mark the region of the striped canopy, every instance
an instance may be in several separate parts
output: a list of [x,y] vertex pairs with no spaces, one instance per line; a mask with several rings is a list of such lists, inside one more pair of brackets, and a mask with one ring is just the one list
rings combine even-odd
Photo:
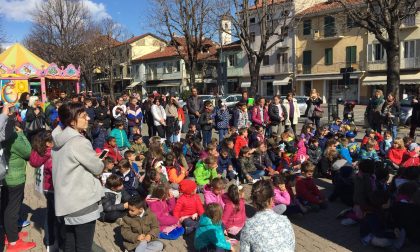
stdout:
[[22,45],[18,43],[16,43],[10,47],[0,55],[0,63],[1,63],[10,68],[14,68],[13,67],[17,68],[21,66],[26,63],[30,63],[31,64],[36,68],[40,70],[43,68],[41,67],[47,68],[50,64],[45,61],[27,49]]

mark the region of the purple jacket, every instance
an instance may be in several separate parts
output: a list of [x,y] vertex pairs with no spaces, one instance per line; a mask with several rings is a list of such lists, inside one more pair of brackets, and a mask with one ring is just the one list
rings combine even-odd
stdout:
[[156,216],[159,223],[160,232],[161,231],[162,231],[167,227],[177,224],[179,220],[175,217],[172,214],[173,210],[175,206],[175,198],[171,198],[165,201],[155,198],[147,198],[146,201],[150,209]]
[[223,192],[219,195],[214,194],[212,190],[210,185],[205,185],[203,189],[204,191],[204,200],[206,205],[210,204],[211,203],[216,203],[220,204],[224,209],[225,204],[223,200],[222,199]]
[[269,123],[269,119],[268,108],[267,110],[264,106],[263,113],[263,120],[264,118],[263,122],[259,113],[259,106],[254,106],[252,110],[252,114],[251,119],[254,125],[257,125],[262,126],[263,124],[263,123],[267,124]]
[[288,205],[290,205],[290,196],[287,190],[281,192],[279,188],[275,188],[274,191],[274,201],[275,205],[283,204],[287,206]]

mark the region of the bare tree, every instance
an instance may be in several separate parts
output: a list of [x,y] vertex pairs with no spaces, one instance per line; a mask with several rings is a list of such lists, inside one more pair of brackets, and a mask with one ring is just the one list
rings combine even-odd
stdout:
[[340,3],[354,23],[372,33],[386,51],[387,69],[387,93],[392,92],[399,96],[400,72],[400,26],[405,19],[417,13],[418,9],[417,10],[416,0],[352,0],[335,0],[334,1]]
[[[293,5],[293,1],[258,0],[251,1],[247,0],[231,0],[233,5],[234,10],[228,13],[235,31],[234,35],[240,39],[242,47],[245,52],[247,57],[251,82],[251,87],[252,93],[256,93],[257,88],[260,83],[259,73],[265,54],[285,39],[288,35],[289,29],[294,21]],[[233,16],[229,13],[235,13]]]
[[111,99],[115,100],[114,88],[116,83],[115,78],[114,69],[120,66],[121,63],[129,62],[130,56],[127,52],[130,46],[128,43],[118,41],[124,41],[127,37],[125,30],[111,19],[104,19],[99,26],[99,33],[93,42],[95,46],[92,52],[93,62],[95,70],[108,80],[108,85],[110,92]]
[[185,62],[187,70],[189,74],[189,82],[190,86],[195,85],[195,76],[197,72],[197,67],[198,57],[208,41],[217,33],[217,20],[220,15],[218,11],[224,8],[220,8],[223,1],[217,0],[154,0],[154,8],[151,13],[151,23],[161,35],[170,39],[172,45],[175,47],[178,54]]

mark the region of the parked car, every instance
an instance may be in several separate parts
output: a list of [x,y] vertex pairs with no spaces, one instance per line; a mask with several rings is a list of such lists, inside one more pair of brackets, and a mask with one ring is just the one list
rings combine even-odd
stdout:
[[[309,97],[305,96],[295,96],[294,98],[296,99],[299,107],[301,117],[305,116],[305,114],[307,107],[307,103],[306,103]],[[281,100],[286,99],[286,96],[281,96]]]
[[413,95],[404,99],[400,100],[401,111],[400,114],[400,124],[403,125],[410,125],[413,107],[412,106]]
[[236,104],[242,99],[242,95],[240,94],[231,94],[222,98],[222,101],[226,104],[227,108],[231,108],[235,107]]

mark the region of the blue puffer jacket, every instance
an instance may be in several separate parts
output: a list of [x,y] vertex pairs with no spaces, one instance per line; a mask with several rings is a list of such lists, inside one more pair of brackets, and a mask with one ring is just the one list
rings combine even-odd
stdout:
[[221,223],[213,224],[211,219],[204,214],[200,218],[199,226],[196,231],[194,241],[194,245],[195,249],[199,250],[204,248],[210,245],[212,245],[218,248],[226,250],[231,250],[231,244],[226,241]]
[[94,127],[92,130],[91,134],[92,136],[92,145],[95,150],[98,148],[102,150],[106,141],[107,135],[108,137],[107,130],[102,127]]

